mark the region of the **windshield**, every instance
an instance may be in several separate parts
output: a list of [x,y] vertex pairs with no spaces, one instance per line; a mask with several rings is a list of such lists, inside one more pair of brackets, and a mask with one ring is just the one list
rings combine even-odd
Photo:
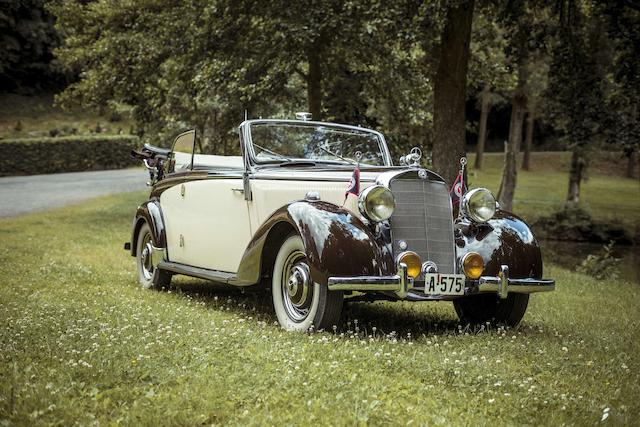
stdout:
[[375,166],[384,166],[383,142],[377,133],[371,131],[308,123],[292,123],[275,122],[271,123],[252,123],[250,128],[254,155],[258,163],[274,163],[297,161],[307,161],[346,164],[356,163],[356,153],[361,152],[360,163]]

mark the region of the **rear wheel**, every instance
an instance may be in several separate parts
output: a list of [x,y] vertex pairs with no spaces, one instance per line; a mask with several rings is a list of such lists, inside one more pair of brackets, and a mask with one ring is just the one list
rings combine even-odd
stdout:
[[454,300],[454,306],[460,320],[466,324],[483,324],[487,322],[494,324],[504,324],[510,326],[515,326],[520,322],[524,315],[528,306],[529,294],[509,293],[507,299],[501,299],[494,294],[484,294],[476,295]]
[[302,240],[298,235],[292,235],[285,240],[278,251],[274,265],[272,283],[272,295],[274,308],[280,325],[285,329],[295,331],[307,331],[312,327],[318,330],[328,330],[339,323],[343,305],[343,293],[329,291],[327,287],[314,282],[311,276],[308,262]]
[[136,255],[137,270],[139,282],[144,289],[168,287],[171,281],[171,274],[163,270],[154,267],[152,261],[152,246],[154,245],[151,232],[149,225],[145,222],[140,229],[137,240]]

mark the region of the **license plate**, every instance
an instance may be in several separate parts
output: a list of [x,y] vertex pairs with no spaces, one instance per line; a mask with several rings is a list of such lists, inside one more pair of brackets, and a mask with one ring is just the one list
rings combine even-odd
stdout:
[[461,274],[447,274],[429,273],[425,275],[425,294],[436,295],[464,295],[464,290],[465,276]]

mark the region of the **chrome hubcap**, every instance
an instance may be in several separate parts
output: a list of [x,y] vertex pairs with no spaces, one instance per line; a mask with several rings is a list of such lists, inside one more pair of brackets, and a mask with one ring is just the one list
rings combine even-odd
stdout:
[[154,269],[152,261],[152,249],[151,236],[148,234],[144,236],[142,249],[140,257],[141,257],[141,267],[142,273],[145,279],[150,281],[153,276]]
[[295,251],[288,257],[283,270],[282,277],[282,295],[284,306],[288,316],[294,321],[301,322],[308,316],[310,309],[313,296],[313,283],[311,279],[309,270],[304,253],[299,251]]

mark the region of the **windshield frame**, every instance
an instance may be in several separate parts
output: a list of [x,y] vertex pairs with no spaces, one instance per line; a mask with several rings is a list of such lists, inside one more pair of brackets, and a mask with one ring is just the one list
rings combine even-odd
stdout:
[[[248,160],[248,166],[261,167],[279,165],[287,162],[287,160],[277,160],[265,162],[257,159],[252,139],[252,134],[251,129],[252,125],[271,124],[278,124],[300,126],[320,126],[342,130],[356,130],[354,131],[369,133],[376,136],[384,164],[376,166],[364,164],[361,166],[384,167],[393,166],[390,154],[384,137],[381,133],[374,130],[362,127],[328,122],[278,119],[255,119],[243,121],[240,126],[240,132],[243,142],[243,150]],[[292,158],[288,161],[295,162],[302,161],[324,164],[329,164],[337,166],[342,166],[353,167],[353,164],[346,162],[333,162],[310,159],[298,158]]]

